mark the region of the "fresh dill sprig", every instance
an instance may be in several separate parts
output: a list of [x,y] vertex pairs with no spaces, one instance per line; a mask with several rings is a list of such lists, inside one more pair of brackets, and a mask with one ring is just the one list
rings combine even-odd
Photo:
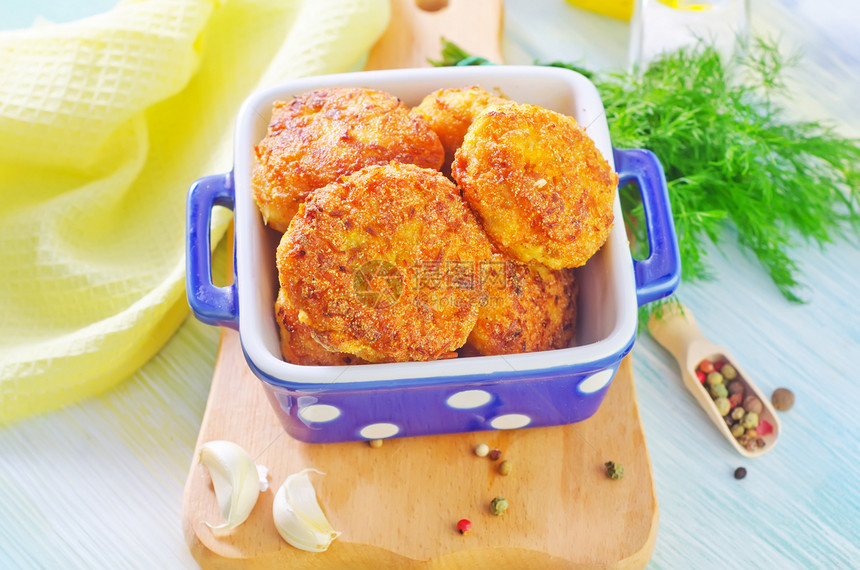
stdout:
[[441,54],[443,59],[439,60],[428,59],[427,61],[432,65],[437,67],[454,66],[485,65],[492,63],[485,58],[470,54],[456,44],[447,40],[443,36],[441,39],[442,47]]
[[[732,234],[742,247],[754,254],[786,299],[802,303],[797,264],[789,253],[804,242],[824,246],[837,238],[860,237],[860,141],[837,136],[832,127],[816,121],[790,122],[775,100],[787,90],[782,73],[797,60],[783,55],[773,42],[758,37],[745,46],[741,55],[728,60],[706,41],[665,54],[640,71],[589,74],[602,96],[613,145],[620,148],[646,148],[656,153],[665,170],[686,283],[711,278],[704,240],[718,244]],[[636,189],[627,185],[620,192],[625,218],[636,239],[635,256],[647,255],[647,238],[641,199]],[[583,71],[578,65],[553,64]],[[460,50],[461,59],[472,56]]]
[[[831,128],[819,122],[787,122],[774,99],[786,89],[780,74],[787,62],[772,43],[759,38],[749,44],[741,57],[726,61],[714,47],[703,42],[662,56],[640,74],[610,74],[597,82],[605,104],[612,142],[615,146],[649,148],[659,157],[666,173],[686,281],[710,277],[702,237],[718,244],[731,224],[739,244],[754,253],[785,298],[799,303],[798,266],[788,253],[802,241],[825,245],[851,228],[860,229],[860,143],[837,136]],[[641,205],[633,192],[625,188],[623,203],[641,244],[645,238]]]

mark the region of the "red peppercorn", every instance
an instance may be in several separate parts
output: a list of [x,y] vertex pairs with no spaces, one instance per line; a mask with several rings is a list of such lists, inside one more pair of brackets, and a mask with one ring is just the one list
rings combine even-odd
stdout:
[[699,369],[706,374],[708,374],[714,371],[714,364],[710,361],[706,359],[702,361],[699,365]]
[[489,459],[495,461],[499,459],[501,455],[501,451],[497,449],[494,449],[490,451],[488,455]]
[[720,372],[722,370],[723,366],[725,363],[723,361],[719,361],[714,363],[714,369],[718,372]]
[[759,435],[767,435],[773,432],[774,430],[773,426],[765,420],[760,420],[756,430]]
[[457,529],[459,533],[464,535],[470,533],[472,529],[472,523],[467,519],[461,519],[457,524]]
[[698,379],[701,384],[704,384],[706,380],[706,375],[703,371],[698,371],[697,370],[696,375]]
[[743,393],[738,393],[733,395],[729,396],[730,409],[733,409],[742,403],[743,399]]

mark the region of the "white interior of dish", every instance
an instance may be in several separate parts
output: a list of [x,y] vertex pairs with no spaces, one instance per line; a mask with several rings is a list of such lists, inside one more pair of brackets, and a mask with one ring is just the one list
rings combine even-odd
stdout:
[[615,203],[615,222],[607,244],[578,271],[579,291],[576,347],[536,353],[466,358],[440,361],[351,366],[301,366],[287,363],[281,358],[277,325],[274,318],[274,306],[278,285],[275,251],[279,237],[273,230],[265,227],[252,197],[250,182],[254,159],[254,147],[266,134],[273,101],[291,97],[316,88],[347,86],[376,88],[398,96],[409,106],[417,105],[426,95],[438,89],[478,85],[488,90],[498,92],[518,102],[536,104],[574,117],[586,130],[608,161],[614,166],[608,129],[601,100],[592,83],[582,76],[565,69],[531,66],[481,66],[377,71],[304,78],[257,92],[246,100],[238,117],[234,153],[236,260],[240,322],[240,337],[247,356],[258,369],[268,376],[292,383],[333,383],[407,379],[438,376],[457,377],[496,372],[529,371],[587,363],[617,356],[634,337],[637,321],[637,306],[632,263],[617,196]]

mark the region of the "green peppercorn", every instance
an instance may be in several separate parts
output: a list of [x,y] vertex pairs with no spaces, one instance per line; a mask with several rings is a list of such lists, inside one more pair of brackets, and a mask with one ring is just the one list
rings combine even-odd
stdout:
[[497,516],[500,516],[504,514],[508,508],[509,505],[507,500],[503,497],[496,497],[491,501],[490,506],[491,513]]
[[733,380],[738,376],[737,371],[732,365],[728,363],[724,363],[721,370],[722,375],[724,376],[726,380]]
[[759,417],[757,413],[751,412],[747,412],[741,421],[741,423],[745,428],[749,429],[756,428],[759,422]]
[[761,414],[762,408],[762,403],[757,397],[753,395],[749,395],[744,399],[743,406],[747,411],[752,412],[757,414]]
[[[743,383],[737,380],[728,383],[728,390],[731,395],[737,394],[742,394],[745,388]],[[725,370],[725,365],[724,368]]]
[[731,426],[731,432],[733,437],[738,438],[742,436],[745,432],[746,430],[741,424],[737,423]]
[[739,406],[733,409],[731,413],[731,418],[736,421],[741,421],[746,413],[746,411],[743,407]]
[[383,440],[381,439],[374,439],[368,441],[368,445],[373,448],[380,448],[383,444]]
[[720,372],[715,371],[708,374],[706,378],[707,383],[711,386],[723,383],[724,377]]
[[728,396],[728,392],[726,386],[723,384],[717,384],[711,386],[709,390],[710,395],[714,399],[720,398],[724,398]]
[[731,409],[731,405],[729,401],[726,397],[718,397],[714,402],[717,409],[721,416],[726,416],[730,413]]
[[620,479],[624,477],[624,468],[622,465],[609,461],[604,464],[606,471],[607,476],[612,479]]
[[511,461],[506,459],[501,462],[498,467],[498,471],[501,475],[506,476],[510,474],[512,470],[512,466]]

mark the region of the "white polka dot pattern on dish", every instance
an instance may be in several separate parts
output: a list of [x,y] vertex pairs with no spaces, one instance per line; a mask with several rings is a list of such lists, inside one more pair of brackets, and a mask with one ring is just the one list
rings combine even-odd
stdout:
[[306,421],[316,423],[322,423],[332,421],[341,415],[341,410],[334,406],[323,404],[314,404],[300,409],[299,416]]
[[397,425],[389,423],[375,423],[367,426],[360,430],[360,435],[367,439],[382,439],[394,436],[401,430]]
[[578,388],[581,393],[590,394],[598,391],[607,385],[612,380],[615,370],[614,368],[609,368],[600,371],[590,376],[579,384]]
[[496,429],[515,429],[524,427],[531,423],[531,419],[529,416],[522,414],[506,414],[495,418],[490,421],[491,426]]
[[471,409],[480,407],[490,402],[492,396],[489,392],[482,390],[468,390],[454,393],[446,400],[449,407],[457,409]]

